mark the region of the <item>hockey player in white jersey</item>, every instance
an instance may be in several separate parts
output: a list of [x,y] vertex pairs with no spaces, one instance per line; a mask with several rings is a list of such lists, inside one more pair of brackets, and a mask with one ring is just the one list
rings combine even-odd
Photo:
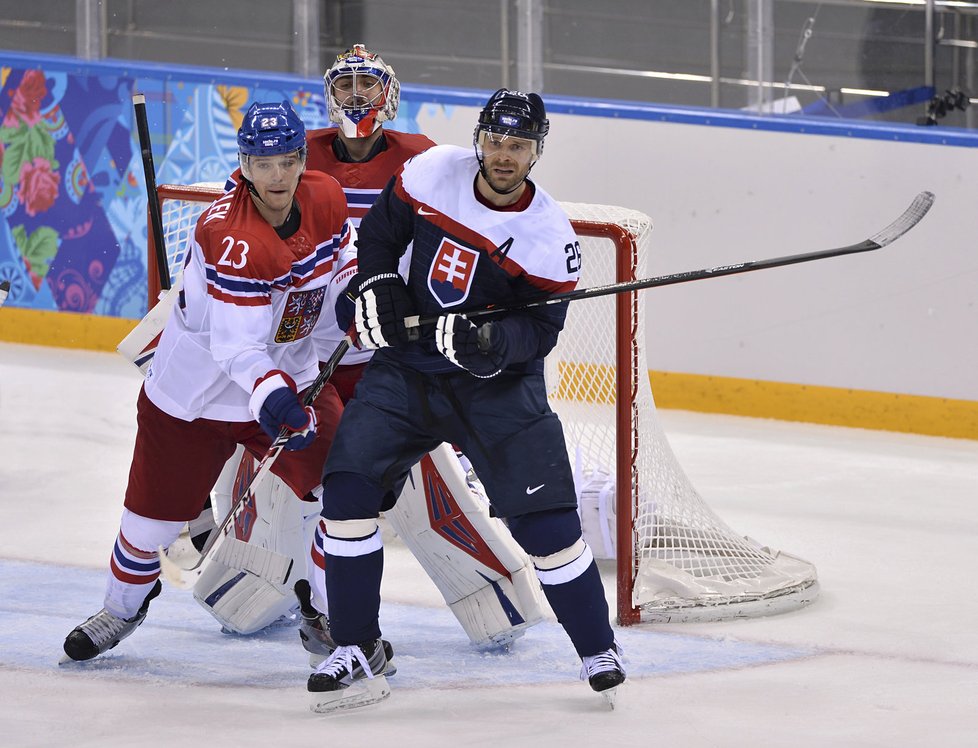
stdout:
[[[394,501],[415,463],[440,441],[459,445],[472,462],[497,516],[505,518],[514,539],[529,553],[546,596],[582,662],[582,675],[595,691],[612,692],[626,679],[598,569],[582,536],[573,481],[560,422],[547,404],[542,360],[555,344],[566,314],[566,303],[501,314],[476,326],[460,310],[501,306],[574,288],[581,260],[576,236],[559,204],[526,177],[542,151],[549,125],[540,96],[499,89],[482,109],[474,136],[475,151],[439,145],[412,159],[382,194],[361,223],[358,247],[359,272],[350,287],[356,298],[356,326],[362,344],[377,350],[345,411],[324,471],[326,585],[331,605],[331,633],[338,647],[308,679],[312,710],[325,712],[377,702],[389,695],[379,619],[384,543],[377,522],[380,510]],[[404,253],[410,253],[410,272],[406,282],[396,270]],[[408,318],[437,319],[419,328],[404,325]]]
[[310,406],[303,406],[300,395],[319,373],[319,359],[311,334],[317,324],[335,325],[333,296],[338,292],[334,282],[341,268],[355,261],[353,246],[355,235],[341,187],[331,176],[306,170],[305,128],[289,102],[251,105],[237,134],[243,181],[202,213],[184,263],[182,290],[164,329],[137,403],[137,433],[121,524],[110,561],[103,609],[71,631],[63,644],[66,658],[86,661],[117,645],[144,621],[150,601],[160,593],[158,548],[170,547],[187,521],[198,516],[220,471],[238,444],[261,457],[284,428],[289,435],[281,458],[271,467],[293,493],[318,510],[321,471],[342,407],[336,391],[328,384]]

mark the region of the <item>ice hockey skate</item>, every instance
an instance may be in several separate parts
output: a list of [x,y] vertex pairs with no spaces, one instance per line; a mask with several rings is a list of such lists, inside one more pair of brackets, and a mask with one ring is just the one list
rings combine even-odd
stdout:
[[621,657],[622,651],[620,646],[616,641],[611,648],[595,655],[582,658],[581,680],[587,680],[594,691],[602,694],[610,707],[614,710],[618,687],[625,681],[626,677]]
[[[307,580],[299,579],[294,586],[294,591],[299,604],[300,621],[299,636],[304,648],[309,654],[310,666],[317,669],[338,647],[331,635],[327,616],[318,611],[311,603],[311,588]],[[393,649],[389,641],[382,640],[387,661],[386,677],[394,675],[397,669],[393,661]]]
[[305,579],[300,579],[295,584],[293,589],[299,604],[300,621],[299,628],[299,636],[305,650],[309,653],[310,665],[315,669],[339,647],[331,637],[328,618],[311,604],[311,588],[309,582]]
[[65,656],[61,659],[60,664],[72,661],[83,661],[91,659],[113,648],[132,633],[145,619],[150,602],[159,595],[162,586],[158,579],[133,618],[126,619],[118,618],[103,608],[69,633],[63,645]]
[[385,675],[390,675],[388,658],[389,644],[378,639],[364,644],[338,647],[316,670],[308,679],[307,688],[310,694],[310,707],[313,712],[326,713],[366,706],[381,701],[391,694]]

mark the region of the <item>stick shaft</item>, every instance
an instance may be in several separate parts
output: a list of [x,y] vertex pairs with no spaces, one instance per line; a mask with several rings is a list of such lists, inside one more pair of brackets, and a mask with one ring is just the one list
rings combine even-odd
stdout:
[[[229,533],[244,508],[244,498],[251,494],[270,471],[272,466],[283,450],[290,432],[283,427],[278,436],[262,458],[249,485],[236,496],[229,511],[208,538],[201,550],[198,560],[190,567],[178,567],[184,571],[192,571],[200,567],[219,540]],[[323,366],[319,374],[306,391],[302,402],[304,406],[312,405],[323,389],[351,344],[351,338],[346,335]]]
[[143,167],[149,213],[160,285],[161,290],[168,290],[172,287],[168,265],[163,231],[161,207],[157,190],[151,141],[146,111],[145,96],[138,93],[133,95],[133,103]]
[[[907,232],[921,220],[933,204],[934,196],[931,192],[921,192],[901,216],[880,232],[861,242],[843,247],[702,269],[575,290],[503,306],[483,307],[456,312],[472,319],[489,315],[538,307],[577,300],[627,292],[773,268],[876,250],[891,243]],[[438,316],[418,317],[406,317],[405,324],[408,328],[437,322]]]

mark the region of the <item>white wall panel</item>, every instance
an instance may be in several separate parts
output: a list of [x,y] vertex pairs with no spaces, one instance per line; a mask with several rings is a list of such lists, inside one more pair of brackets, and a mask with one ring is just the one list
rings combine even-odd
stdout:
[[[651,369],[973,400],[978,398],[978,149],[968,147],[595,116],[553,114],[545,153],[533,176],[558,199],[623,205],[649,213],[655,224],[652,275],[842,246],[870,237],[900,215],[918,192],[927,188],[938,195],[933,211],[911,233],[889,247],[865,254],[646,291],[649,296],[648,352]],[[427,107],[418,118],[423,130],[437,142],[469,145],[478,107]]]

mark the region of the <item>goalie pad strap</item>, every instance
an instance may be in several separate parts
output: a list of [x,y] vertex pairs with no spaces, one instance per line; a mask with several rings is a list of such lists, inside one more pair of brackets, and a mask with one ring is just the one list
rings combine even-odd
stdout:
[[212,560],[228,568],[244,571],[264,579],[274,584],[285,585],[293,566],[293,558],[231,537],[226,537],[214,547],[211,556]]

